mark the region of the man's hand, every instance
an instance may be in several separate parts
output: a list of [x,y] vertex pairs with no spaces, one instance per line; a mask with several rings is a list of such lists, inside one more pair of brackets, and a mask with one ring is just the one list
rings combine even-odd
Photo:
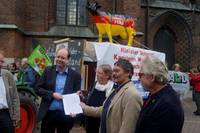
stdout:
[[81,102],[80,101],[80,105],[83,110],[85,109],[87,105],[85,103]]
[[53,94],[53,98],[57,100],[62,100],[63,98],[63,97],[60,93],[54,92]]
[[76,114],[70,113],[70,115],[72,118],[76,117]]
[[77,95],[82,96],[81,90],[79,90],[75,93],[77,93]]

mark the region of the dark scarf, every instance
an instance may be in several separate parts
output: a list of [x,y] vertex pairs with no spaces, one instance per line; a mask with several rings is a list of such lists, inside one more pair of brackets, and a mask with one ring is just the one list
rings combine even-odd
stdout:
[[101,126],[100,130],[101,132],[99,133],[107,133],[106,128],[106,120],[109,107],[113,98],[121,88],[125,85],[130,82],[130,80],[126,82],[121,85],[114,84],[114,88],[113,86],[114,91],[112,92],[106,100],[103,106],[103,111],[101,117]]

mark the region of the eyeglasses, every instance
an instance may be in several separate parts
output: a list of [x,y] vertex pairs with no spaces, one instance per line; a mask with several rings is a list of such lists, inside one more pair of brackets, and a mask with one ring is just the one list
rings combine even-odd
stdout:
[[145,75],[144,73],[140,72],[138,74],[139,78],[140,78]]
[[0,60],[0,63],[4,63],[4,60]]
[[145,77],[149,77],[153,76],[153,74],[149,74],[140,72],[138,74],[139,78],[141,78],[145,76]]

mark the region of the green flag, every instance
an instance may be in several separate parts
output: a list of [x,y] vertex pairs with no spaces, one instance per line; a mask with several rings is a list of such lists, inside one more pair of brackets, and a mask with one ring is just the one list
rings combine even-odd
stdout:
[[50,59],[46,53],[44,48],[39,45],[34,49],[34,50],[30,56],[28,58],[28,63],[39,75],[43,75],[42,74],[44,70],[47,66],[51,66],[52,64],[51,60]]

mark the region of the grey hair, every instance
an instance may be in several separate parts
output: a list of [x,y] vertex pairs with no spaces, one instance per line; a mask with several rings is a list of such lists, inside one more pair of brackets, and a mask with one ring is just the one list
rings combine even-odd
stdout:
[[111,80],[112,76],[112,67],[108,64],[101,64],[103,65],[99,65],[98,68],[101,68],[106,75],[107,75],[109,80]]
[[129,73],[129,79],[131,79],[133,74],[134,70],[132,63],[128,60],[120,58],[119,60],[114,63],[114,65],[121,67],[126,73]]
[[140,72],[145,74],[154,75],[155,77],[155,82],[162,84],[166,84],[168,81],[168,70],[165,63],[158,59],[158,58],[151,56],[146,56],[146,57],[143,61],[141,65],[141,69]]
[[26,64],[28,62],[28,58],[24,57],[23,59],[22,57],[22,62],[23,60]]

